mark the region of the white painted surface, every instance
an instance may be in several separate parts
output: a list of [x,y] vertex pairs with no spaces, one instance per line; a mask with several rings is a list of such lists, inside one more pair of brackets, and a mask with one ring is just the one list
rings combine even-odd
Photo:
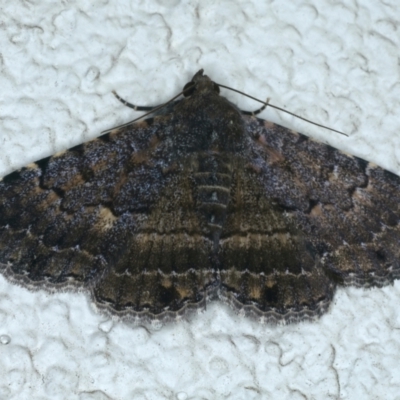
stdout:
[[[34,1],[1,1],[0,46],[0,176],[28,163],[95,137],[103,130],[130,120],[138,115],[117,102],[111,93],[113,89],[129,100],[143,105],[160,103],[175,95],[201,66],[216,81],[242,90],[318,122],[346,132],[351,136],[346,138],[269,109],[261,116],[313,136],[400,174],[400,94],[398,52],[400,45],[400,13],[397,0],[367,0],[332,2],[327,0],[281,1],[144,1],[118,2],[78,0],[74,2]],[[31,292],[8,283],[0,276],[0,399],[313,399],[400,399],[400,282],[384,289],[364,290],[351,288],[339,290],[329,312],[317,322],[286,326],[261,325],[251,320],[238,317],[220,303],[211,304],[205,313],[193,316],[189,320],[155,329],[114,322],[94,313],[85,294]],[[244,110],[259,107],[246,98],[223,92]]]

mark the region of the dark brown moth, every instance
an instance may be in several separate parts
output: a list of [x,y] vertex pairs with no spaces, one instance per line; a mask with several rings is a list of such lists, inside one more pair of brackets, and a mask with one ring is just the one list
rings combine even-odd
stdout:
[[7,278],[30,288],[64,289],[81,288],[89,291],[97,307],[114,315],[146,319],[174,318],[192,309],[204,308],[207,301],[218,298],[228,303],[241,312],[268,321],[296,321],[313,318],[326,311],[338,285],[382,286],[400,278],[400,178],[364,160],[344,154],[338,150],[280,126],[245,114],[218,93],[218,86],[201,71],[195,74],[185,93],[186,97],[161,108],[148,119],[117,128],[93,140],[27,166],[4,177],[0,183],[0,269]]

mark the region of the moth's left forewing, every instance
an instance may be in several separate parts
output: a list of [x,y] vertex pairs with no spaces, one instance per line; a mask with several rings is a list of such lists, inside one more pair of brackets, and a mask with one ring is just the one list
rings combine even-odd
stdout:
[[[0,260],[8,269],[10,277],[40,285],[84,284],[100,274],[105,265],[113,261],[113,251],[117,254],[126,239],[127,233],[134,231],[141,219],[140,214],[156,200],[162,181],[157,181],[157,169],[145,162],[145,154],[155,130],[144,122],[112,131],[98,138],[41,160],[7,176],[0,182],[0,247]],[[154,181],[154,185],[148,184],[147,190],[139,190],[142,181]],[[141,153],[141,162],[136,162],[139,155]],[[132,181],[137,182],[137,186],[131,185]],[[132,213],[124,215],[128,210]]]

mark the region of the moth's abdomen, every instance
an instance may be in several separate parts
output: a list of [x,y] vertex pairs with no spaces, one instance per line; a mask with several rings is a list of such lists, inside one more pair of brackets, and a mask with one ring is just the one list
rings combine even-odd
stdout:
[[205,225],[206,231],[214,240],[218,240],[225,221],[229,200],[230,202],[232,179],[232,166],[230,162],[219,157],[215,156],[203,156],[198,159],[197,171],[193,172],[194,182],[194,188],[196,203],[196,208],[201,215]]
[[[206,219],[208,227],[212,231],[217,230],[221,230],[226,217],[226,212],[230,195],[230,185],[212,184],[214,185],[204,184],[199,184],[196,186],[197,190],[197,207],[198,209]],[[196,175],[197,180],[203,180],[203,178],[209,178],[217,180],[230,181],[230,176],[219,174],[206,176],[198,174]]]

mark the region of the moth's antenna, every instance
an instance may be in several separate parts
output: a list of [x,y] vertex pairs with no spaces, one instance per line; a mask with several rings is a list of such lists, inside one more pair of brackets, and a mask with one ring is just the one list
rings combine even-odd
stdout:
[[193,88],[194,84],[187,87],[175,96],[165,103],[158,106],[152,107],[143,107],[134,105],[121,98],[115,91],[111,91],[114,95],[121,103],[130,108],[132,108],[137,111],[145,110],[149,110],[148,112],[142,115],[137,118],[126,123],[112,128],[104,131],[101,133],[103,134],[107,133],[114,130],[114,129],[118,129],[129,125],[139,120],[148,115],[152,114],[162,108],[166,106],[172,102],[177,98],[186,92]]
[[281,111],[312,124],[346,136],[348,136],[348,135],[342,132],[326,126],[317,123],[300,116],[284,109],[274,105],[268,102],[268,103],[265,102],[256,98],[245,93],[227,86],[217,83],[216,84],[221,87],[238,93],[254,100],[263,104]]

